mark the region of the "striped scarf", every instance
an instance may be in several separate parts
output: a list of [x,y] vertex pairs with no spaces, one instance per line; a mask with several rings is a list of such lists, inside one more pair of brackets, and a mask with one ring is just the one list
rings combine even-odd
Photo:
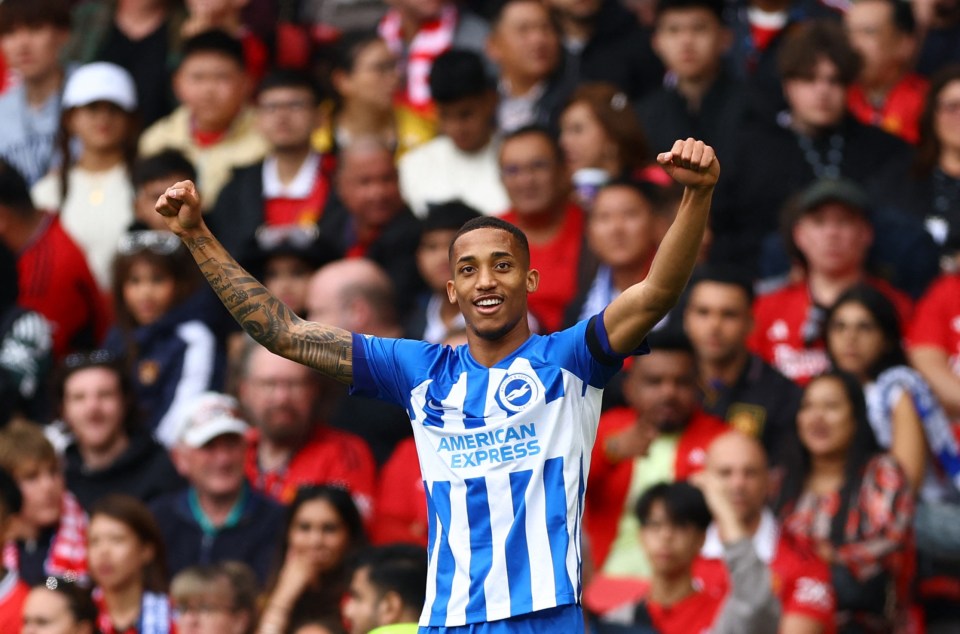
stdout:
[[[75,581],[84,581],[87,577],[87,528],[88,518],[74,496],[68,492],[63,493],[60,520],[44,564],[44,572],[49,576],[66,578]],[[19,571],[19,553],[15,542],[6,542],[3,548],[3,564],[9,571]]]

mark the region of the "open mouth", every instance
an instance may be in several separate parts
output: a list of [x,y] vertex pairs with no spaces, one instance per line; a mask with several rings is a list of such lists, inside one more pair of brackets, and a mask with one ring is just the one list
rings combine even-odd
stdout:
[[491,312],[497,309],[504,302],[503,298],[497,297],[484,297],[474,301],[474,305],[482,312]]

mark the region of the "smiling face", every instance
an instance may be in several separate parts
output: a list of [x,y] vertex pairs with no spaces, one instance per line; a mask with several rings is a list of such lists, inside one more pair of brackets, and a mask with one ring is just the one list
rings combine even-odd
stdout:
[[321,573],[330,571],[341,564],[350,546],[350,534],[347,525],[330,502],[323,499],[315,499],[303,503],[297,511],[288,532],[288,547],[290,555],[311,561]]
[[856,423],[851,404],[840,380],[833,377],[822,377],[811,382],[806,388],[797,417],[798,432],[802,444],[814,457],[831,457],[844,454],[850,446],[856,431]]
[[125,432],[123,424],[126,413],[126,401],[122,391],[120,378],[112,369],[104,367],[91,367],[74,372],[64,381],[62,413],[63,418],[73,433],[79,446],[97,450],[112,446]]
[[457,302],[470,331],[481,339],[492,341],[498,340],[515,331],[526,329],[527,294],[536,291],[540,273],[529,268],[529,254],[523,251],[509,231],[496,228],[479,228],[461,235],[451,249],[452,280],[447,283],[448,296],[451,302]]

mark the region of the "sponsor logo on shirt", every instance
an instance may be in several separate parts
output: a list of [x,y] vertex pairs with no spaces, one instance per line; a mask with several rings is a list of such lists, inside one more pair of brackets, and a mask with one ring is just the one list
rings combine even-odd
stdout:
[[441,438],[436,452],[441,455],[446,454],[449,466],[454,469],[479,466],[487,464],[509,462],[537,455],[541,452],[535,424],[529,423],[485,431],[446,436]]
[[772,341],[782,341],[787,339],[789,335],[789,328],[785,321],[779,318],[778,320],[774,321],[770,328],[768,329],[767,334],[768,339]]
[[515,413],[523,411],[535,402],[540,394],[537,382],[531,377],[523,373],[515,373],[506,376],[501,382],[497,392],[498,403],[506,410]]
[[798,579],[794,592],[794,598],[797,604],[812,607],[823,610],[828,610],[832,609],[831,592],[826,583],[814,578],[802,577]]
[[774,347],[774,365],[786,376],[791,379],[815,376],[828,369],[829,361],[825,351],[821,349],[796,349],[787,344],[779,344]]

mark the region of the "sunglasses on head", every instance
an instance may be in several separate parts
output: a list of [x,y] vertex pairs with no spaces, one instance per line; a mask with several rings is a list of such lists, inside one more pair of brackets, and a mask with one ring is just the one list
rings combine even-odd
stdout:
[[148,250],[159,255],[169,255],[173,253],[179,248],[181,243],[179,238],[171,232],[154,230],[143,230],[129,232],[123,235],[118,242],[117,250],[120,255],[130,255],[144,250]]
[[317,240],[320,232],[317,226],[312,224],[303,225],[288,225],[270,226],[264,225],[258,228],[255,235],[258,247],[266,252],[277,248],[282,245],[288,245],[298,249],[305,249]]

